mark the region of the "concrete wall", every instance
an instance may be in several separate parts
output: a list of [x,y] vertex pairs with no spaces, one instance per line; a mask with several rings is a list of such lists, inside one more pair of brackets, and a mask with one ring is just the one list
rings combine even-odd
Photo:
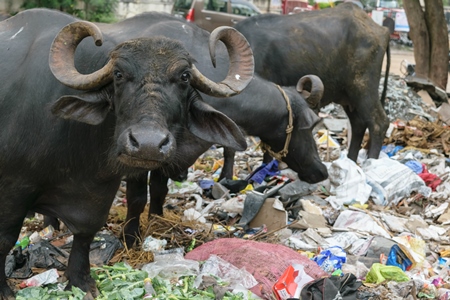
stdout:
[[16,12],[20,10],[20,6],[22,5],[23,1],[21,0],[0,0],[0,12],[7,12],[11,11]]
[[128,18],[143,12],[152,11],[156,11],[170,13],[172,8],[173,2],[172,0],[138,0],[134,2],[130,2],[120,1],[118,6],[116,15],[119,19],[123,19]]

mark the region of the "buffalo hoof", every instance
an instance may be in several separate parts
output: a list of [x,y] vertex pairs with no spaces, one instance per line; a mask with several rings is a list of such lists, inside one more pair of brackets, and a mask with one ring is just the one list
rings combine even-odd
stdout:
[[83,297],[83,300],[95,300],[95,297],[91,294],[93,293],[89,292]]
[[86,280],[78,281],[73,280],[69,280],[69,282],[66,287],[65,290],[71,290],[72,286],[75,286],[86,292],[86,294],[83,299],[84,300],[94,300],[99,294],[99,292],[96,286],[96,283],[94,279],[89,276]]

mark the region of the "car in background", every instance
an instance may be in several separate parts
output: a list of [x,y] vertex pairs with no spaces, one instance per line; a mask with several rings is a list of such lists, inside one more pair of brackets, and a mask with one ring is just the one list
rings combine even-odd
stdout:
[[175,0],[171,13],[175,16],[186,19],[187,21],[192,22],[204,29],[211,32],[211,31],[220,26],[231,26],[248,17],[260,14],[261,13],[257,7],[250,2],[243,0]]

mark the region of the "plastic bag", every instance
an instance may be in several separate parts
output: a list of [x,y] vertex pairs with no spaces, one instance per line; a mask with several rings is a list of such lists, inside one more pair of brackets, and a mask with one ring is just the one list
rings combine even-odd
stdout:
[[408,257],[413,263],[412,268],[414,268],[417,266],[421,266],[424,261],[426,256],[425,249],[426,248],[425,241],[417,237],[409,235],[398,236],[392,239],[397,242],[402,250]]
[[59,275],[56,269],[51,269],[44,272],[34,276],[22,282],[20,285],[21,288],[30,287],[37,287],[43,285],[54,283],[56,283],[59,276]]
[[332,273],[336,270],[342,268],[342,264],[346,262],[346,253],[340,246],[334,246],[320,252],[321,253],[312,259],[312,260],[316,262],[321,268],[323,270],[328,273]]
[[154,262],[147,264],[142,267],[142,270],[147,272],[149,278],[153,278],[157,276],[167,279],[177,278],[181,276],[186,276],[197,275],[199,272],[199,264],[197,261],[184,259],[182,249],[178,250],[170,250],[162,251],[159,253],[155,253],[154,258]]
[[398,245],[393,245],[390,250],[386,264],[386,265],[390,265],[399,267],[400,268],[404,271],[410,270],[412,266],[412,262],[400,248]]
[[392,280],[398,282],[403,282],[411,280],[399,267],[393,266],[388,266],[378,263],[374,263],[370,269],[366,277],[366,283],[374,283],[378,284],[383,282],[387,280],[390,281]]
[[218,277],[224,281],[229,283],[229,287],[232,288],[238,287],[241,285],[248,289],[253,287],[258,284],[258,283],[251,273],[245,270],[245,268],[239,269],[233,265],[216,255],[211,255],[208,260],[206,260],[202,267],[200,274],[197,277],[194,282],[194,286],[198,288],[201,284],[203,275],[209,276],[213,275]]
[[427,197],[431,194],[431,188],[427,187],[421,178],[408,167],[395,160],[387,158],[381,158],[379,159],[367,159],[362,166],[367,178],[367,183],[372,187],[372,191],[371,195],[376,205],[381,205],[385,206],[390,203],[397,204],[402,198],[407,197],[413,192],[418,192]]
[[353,161],[346,157],[342,157],[334,161],[328,169],[329,177],[331,188],[330,190],[331,196],[326,199],[335,209],[339,209],[343,206],[357,202],[363,204],[367,202],[372,189],[366,182],[366,176],[360,167]]

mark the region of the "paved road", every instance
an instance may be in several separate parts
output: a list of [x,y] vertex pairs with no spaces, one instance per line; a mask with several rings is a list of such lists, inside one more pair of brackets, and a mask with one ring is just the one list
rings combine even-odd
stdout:
[[[391,58],[390,73],[392,73],[403,76],[403,74],[400,70],[401,63],[404,59],[405,60],[409,63],[415,64],[414,55],[414,54],[412,50],[404,49],[395,49],[393,46],[391,49]],[[383,70],[386,70],[385,69],[386,57],[383,63]]]
[[[414,54],[412,48],[410,49],[406,48],[398,49],[396,47],[392,47],[391,50],[391,58],[390,73],[393,73],[402,76],[404,76],[400,69],[401,64],[403,60],[405,60],[409,63],[415,64]],[[447,93],[450,93],[450,75],[448,80],[447,87]],[[383,62],[383,66],[382,70],[384,71],[385,69],[386,57]]]

